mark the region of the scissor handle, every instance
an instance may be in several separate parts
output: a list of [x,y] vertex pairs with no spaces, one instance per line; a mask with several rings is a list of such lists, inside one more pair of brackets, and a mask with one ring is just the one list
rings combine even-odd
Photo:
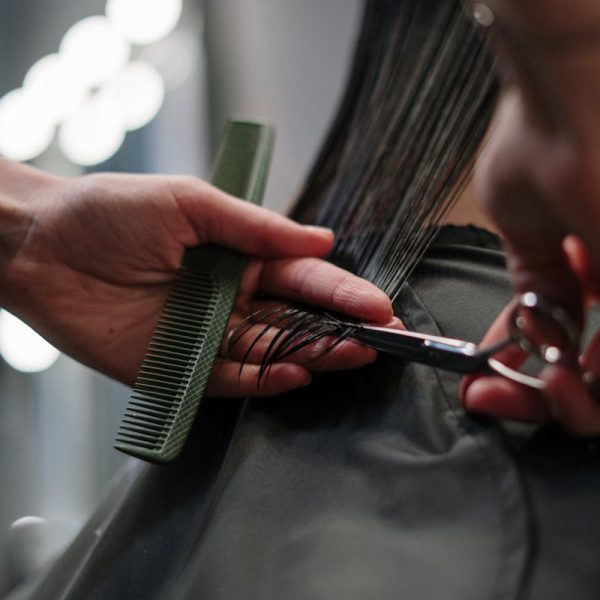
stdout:
[[509,345],[516,344],[528,353],[539,355],[546,363],[566,362],[577,354],[579,339],[579,328],[566,310],[537,294],[529,292],[519,296],[510,318],[510,332],[506,338],[495,344],[482,348],[473,343],[462,340],[382,327],[359,325],[352,336],[375,349],[411,361],[462,374],[471,374],[492,371],[511,380],[536,389],[544,389],[545,384],[542,380],[509,367],[494,356]]

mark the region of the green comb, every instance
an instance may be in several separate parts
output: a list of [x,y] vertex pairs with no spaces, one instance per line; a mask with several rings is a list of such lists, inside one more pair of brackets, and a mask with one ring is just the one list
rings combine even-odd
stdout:
[[[186,250],[180,268],[172,285],[136,381],[115,441],[116,449],[150,462],[163,463],[173,460],[181,451],[193,422],[222,339],[248,259],[234,251],[214,245],[204,245]],[[217,156],[211,181],[217,187],[230,194],[256,204],[262,203],[275,132],[270,126],[253,122],[231,121],[227,126]]]

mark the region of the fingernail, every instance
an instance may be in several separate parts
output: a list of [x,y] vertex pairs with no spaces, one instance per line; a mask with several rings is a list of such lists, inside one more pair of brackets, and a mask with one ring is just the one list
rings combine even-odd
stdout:
[[305,225],[304,228],[319,234],[323,236],[329,237],[333,237],[334,235],[334,231],[329,228],[319,226],[311,225]]
[[302,385],[301,387],[305,387],[310,385],[312,382],[312,375],[309,375],[307,379]]
[[470,386],[473,381],[473,376],[464,376],[461,380],[459,386],[459,390],[458,395],[461,400],[464,407],[468,409],[470,404],[469,399],[465,397],[467,390]]
[[387,327],[392,328],[406,329],[406,328],[400,318],[394,316]]

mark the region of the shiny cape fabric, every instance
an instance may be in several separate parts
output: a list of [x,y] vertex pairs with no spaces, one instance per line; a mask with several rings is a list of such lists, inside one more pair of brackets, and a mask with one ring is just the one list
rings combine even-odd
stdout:
[[[281,397],[243,402],[204,401],[191,440],[178,462],[162,468],[133,461],[72,545],[47,573],[13,598],[44,599],[79,599],[328,600],[510,600],[596,599],[600,597],[600,466],[596,442],[572,439],[551,426],[529,427],[501,424],[465,415],[457,400],[458,375],[382,356],[369,368],[317,377],[312,386]],[[510,296],[499,241],[489,233],[473,228],[446,227],[402,292],[395,309],[410,329],[478,341]]]

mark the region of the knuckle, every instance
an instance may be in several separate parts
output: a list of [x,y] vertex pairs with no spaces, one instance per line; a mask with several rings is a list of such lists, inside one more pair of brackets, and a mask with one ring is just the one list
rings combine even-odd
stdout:
[[313,277],[318,266],[318,260],[308,258],[299,260],[289,259],[285,259],[278,261],[280,266],[285,270],[287,268],[289,275],[289,285],[292,292],[297,293],[302,297],[309,297],[315,285],[314,277]]
[[356,289],[354,285],[352,275],[341,276],[341,277],[334,286],[330,295],[330,300],[332,304],[336,306],[341,305],[345,305],[352,301],[356,293]]
[[180,175],[173,178],[173,183],[183,190],[187,190],[193,193],[203,192],[207,184],[202,180],[198,178],[192,176],[186,175]]

